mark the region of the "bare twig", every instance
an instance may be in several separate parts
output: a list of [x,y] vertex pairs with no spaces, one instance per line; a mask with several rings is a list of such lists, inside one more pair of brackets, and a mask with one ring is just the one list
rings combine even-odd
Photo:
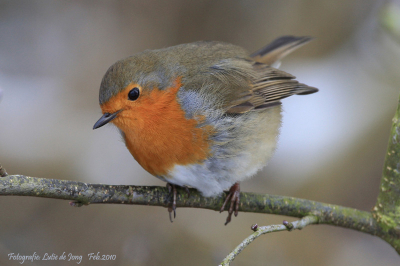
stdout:
[[299,220],[291,223],[284,221],[282,225],[273,225],[258,227],[252,226],[252,231],[256,231],[248,237],[237,246],[222,262],[219,266],[225,266],[230,264],[240,252],[261,235],[274,232],[285,231],[291,231],[297,229],[301,230],[306,226],[312,224],[318,224],[318,217],[314,216],[307,216]]

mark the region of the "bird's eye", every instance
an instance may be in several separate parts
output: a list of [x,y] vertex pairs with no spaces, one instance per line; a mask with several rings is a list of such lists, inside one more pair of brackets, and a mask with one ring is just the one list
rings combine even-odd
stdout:
[[129,100],[134,101],[138,98],[140,93],[139,88],[135,87],[129,91],[128,96]]

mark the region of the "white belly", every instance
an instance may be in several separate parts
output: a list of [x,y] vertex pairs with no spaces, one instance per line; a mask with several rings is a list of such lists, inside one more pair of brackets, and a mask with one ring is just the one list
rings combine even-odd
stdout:
[[183,165],[176,165],[165,178],[168,182],[181,186],[188,186],[193,187],[201,191],[204,196],[215,196],[228,189],[235,183],[246,179],[252,176],[265,166],[275,150],[281,122],[281,106],[276,106],[271,108],[259,111],[252,111],[246,114],[235,117],[225,117],[214,121],[214,125],[218,133],[213,137],[212,156],[201,164]]

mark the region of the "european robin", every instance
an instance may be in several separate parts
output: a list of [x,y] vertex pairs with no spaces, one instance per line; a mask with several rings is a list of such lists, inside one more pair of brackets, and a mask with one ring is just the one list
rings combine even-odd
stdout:
[[174,191],[172,207],[168,209],[175,214],[176,198],[175,185],[194,187],[207,197],[217,196],[230,187],[229,193],[221,209],[223,211],[227,202],[230,202],[229,213],[225,224],[229,223],[233,212],[238,216],[240,189],[239,182],[248,178],[264,167],[274,152],[281,123],[281,100],[292,95],[303,95],[317,92],[318,90],[294,80],[294,76],[270,66],[277,64],[280,59],[310,40],[310,37],[283,36],[253,54],[249,54],[245,49],[228,43],[209,41],[194,42],[157,50],[147,50],[116,62],[108,69],[101,82],[99,100],[103,115],[94,125],[94,130],[110,122],[118,127],[128,149],[139,164],[151,174],[170,184]]

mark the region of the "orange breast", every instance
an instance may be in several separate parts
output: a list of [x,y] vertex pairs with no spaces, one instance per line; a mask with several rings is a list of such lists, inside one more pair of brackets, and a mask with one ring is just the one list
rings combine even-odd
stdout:
[[164,176],[176,165],[186,165],[196,163],[202,163],[210,154],[210,137],[213,133],[213,126],[208,126],[198,127],[198,123],[203,121],[205,117],[199,117],[196,119],[186,119],[185,114],[177,100],[177,92],[182,85],[179,77],[176,81],[174,86],[165,90],[160,90],[155,88],[150,91],[143,91],[138,99],[133,102],[129,102],[126,95],[135,84],[131,84],[124,90],[102,106],[103,113],[108,112],[114,112],[120,109],[123,109],[112,122],[125,133],[125,142],[128,149],[141,166],[153,175]]

